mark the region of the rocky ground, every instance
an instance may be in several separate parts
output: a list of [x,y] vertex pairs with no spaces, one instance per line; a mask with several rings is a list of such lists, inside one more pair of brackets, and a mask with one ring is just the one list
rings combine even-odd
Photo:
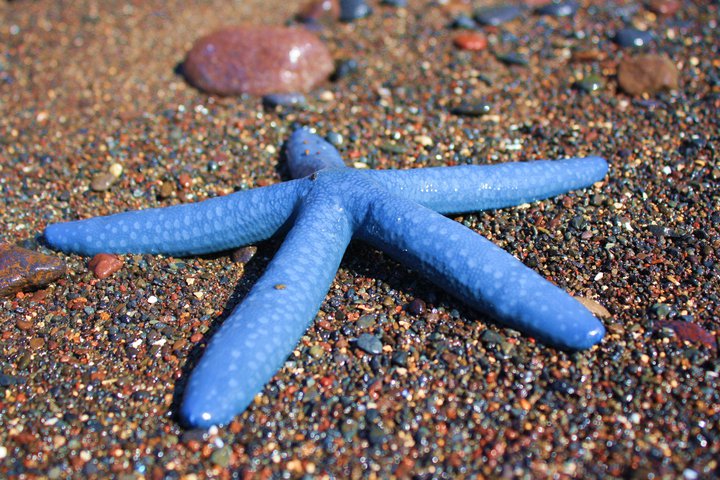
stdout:
[[[518,11],[475,11],[488,3],[386,2],[345,2],[344,22],[320,8],[303,10],[341,69],[304,95],[305,104],[275,105],[256,96],[213,97],[187,84],[178,67],[196,39],[226,25],[283,25],[304,9],[302,3],[268,0],[169,2],[66,2],[19,0],[0,3],[0,242],[0,288],[4,295],[0,312],[0,476],[11,478],[117,477],[122,478],[461,478],[708,478],[720,476],[720,361],[717,350],[720,327],[720,169],[718,165],[720,88],[719,2],[582,2],[562,17],[559,5],[541,15],[534,0]],[[598,154],[610,160],[609,177],[594,187],[522,207],[457,217],[599,312],[609,333],[599,347],[573,354],[556,350],[494,323],[383,255],[360,243],[351,245],[316,320],[286,364],[247,411],[226,426],[208,431],[182,429],[176,415],[182,389],[208,338],[261,274],[279,243],[273,240],[233,254],[186,258],[138,255],[90,259],[51,251],[39,236],[47,224],[134,209],[191,202],[281,181],[287,177],[278,163],[281,145],[296,125],[310,125],[337,144],[347,163],[382,168],[487,163]],[[56,274],[58,258],[66,263],[65,273],[45,286],[30,286],[28,266],[48,261]],[[26,250],[54,257],[23,263]]]

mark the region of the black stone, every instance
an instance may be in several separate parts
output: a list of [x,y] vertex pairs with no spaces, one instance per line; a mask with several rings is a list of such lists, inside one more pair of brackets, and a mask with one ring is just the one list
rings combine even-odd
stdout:
[[521,10],[518,6],[510,5],[503,6],[491,7],[477,10],[474,13],[474,18],[480,25],[496,26],[514,19],[521,14]]
[[372,10],[364,0],[340,0],[340,20],[344,22],[351,22],[355,20],[369,16],[372,12]]
[[535,12],[541,15],[546,15],[560,17],[572,16],[576,13],[579,7],[579,3],[574,1],[556,1],[538,8]]
[[613,39],[618,45],[624,48],[633,47],[644,47],[654,40],[654,36],[652,32],[639,30],[631,27],[626,27],[617,31]]
[[367,353],[375,355],[380,354],[382,351],[383,343],[375,336],[370,334],[364,333],[359,336],[356,341],[357,347]]

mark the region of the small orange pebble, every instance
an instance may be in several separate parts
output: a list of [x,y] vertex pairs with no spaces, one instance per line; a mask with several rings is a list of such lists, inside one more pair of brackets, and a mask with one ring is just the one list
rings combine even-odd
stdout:
[[459,48],[465,50],[477,51],[484,50],[488,44],[487,38],[482,33],[476,32],[463,32],[456,35],[453,40],[454,45]]

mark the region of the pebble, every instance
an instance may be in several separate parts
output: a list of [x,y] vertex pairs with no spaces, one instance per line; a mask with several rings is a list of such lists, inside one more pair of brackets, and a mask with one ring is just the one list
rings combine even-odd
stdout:
[[381,4],[385,5],[398,8],[404,8],[408,6],[408,1],[406,0],[382,0]]
[[117,163],[113,163],[110,167],[109,169],[109,173],[116,178],[118,178],[122,175],[123,171],[123,167],[121,164]]
[[525,56],[514,52],[510,53],[502,54],[497,54],[496,57],[499,61],[507,65],[526,66],[530,63]]
[[212,463],[220,467],[224,468],[229,467],[232,456],[232,449],[228,444],[212,452],[210,459]]
[[471,17],[461,14],[453,18],[449,25],[449,28],[454,29],[462,29],[473,30],[479,28],[479,25]]
[[557,17],[565,17],[574,15],[577,11],[579,7],[579,3],[575,1],[560,1],[547,4],[540,7],[535,12],[542,15],[547,15]]
[[66,272],[66,267],[63,261],[56,257],[43,254],[6,243],[0,243],[0,297],[9,296],[21,291],[32,290],[45,286],[62,276]]
[[485,330],[481,336],[481,339],[488,345],[493,345],[502,344],[504,341],[503,337],[498,333],[492,330]]
[[272,109],[276,107],[284,107],[301,106],[306,104],[306,99],[304,95],[299,93],[282,93],[278,94],[270,94],[263,96],[262,101],[263,106],[268,109]]
[[703,344],[712,350],[717,350],[717,344],[714,336],[700,325],[692,322],[680,320],[674,320],[660,324],[663,327],[670,327],[681,341],[687,341],[691,343],[699,343]]
[[310,349],[309,353],[312,357],[317,359],[322,357],[324,355],[325,351],[320,345],[313,345]]
[[247,246],[235,250],[231,253],[231,257],[234,263],[238,263],[245,264],[253,258],[257,252],[257,247],[253,246]]
[[375,315],[364,315],[359,318],[357,322],[357,326],[360,328],[368,328],[374,326],[376,322],[376,318]]
[[379,338],[373,335],[367,333],[363,333],[356,339],[356,344],[358,348],[365,352],[373,355],[377,355],[381,353],[383,345]]
[[591,74],[576,82],[575,85],[578,89],[587,93],[594,93],[599,91],[603,89],[604,83],[602,77],[597,75]]
[[453,39],[453,42],[455,46],[463,50],[478,51],[483,50],[488,46],[488,41],[485,35],[479,32],[471,31],[458,33]]
[[406,310],[412,315],[420,315],[424,313],[426,309],[426,305],[424,301],[418,298],[414,298],[408,305]]
[[118,178],[110,172],[101,172],[93,176],[90,186],[93,191],[100,192],[108,190],[115,182]]
[[645,31],[630,27],[619,29],[614,35],[613,40],[620,46],[624,48],[633,47],[642,47],[647,45],[654,40],[654,34],[650,31]]
[[601,319],[608,319],[612,317],[612,314],[602,305],[598,302],[590,298],[584,297],[575,297],[578,301],[584,305],[592,314]]
[[325,139],[331,144],[336,147],[338,147],[342,145],[344,141],[342,134],[333,131],[329,131],[326,135]]
[[653,94],[663,90],[677,89],[679,85],[679,72],[673,62],[667,56],[652,54],[625,57],[618,66],[618,80],[620,88],[630,95],[639,95],[643,93]]
[[487,114],[491,111],[492,107],[490,103],[479,101],[481,102],[473,102],[465,101],[454,107],[449,111],[455,115],[463,116],[476,117],[482,116]]
[[325,44],[314,34],[301,28],[270,26],[242,26],[218,30],[197,40],[189,52],[183,65],[183,71],[189,82],[201,90],[221,95],[235,95],[246,93],[257,95],[276,93],[291,93],[308,91],[326,79],[333,70],[332,58]]
[[397,351],[393,353],[392,358],[392,363],[400,367],[407,367],[408,363],[408,353],[405,351]]
[[303,6],[301,8],[296,15],[296,19],[301,22],[335,21],[339,19],[340,9],[338,0],[311,0]]
[[497,26],[515,19],[521,12],[520,8],[514,5],[504,5],[500,6],[479,9],[474,12],[474,18],[480,25]]
[[681,2],[678,0],[650,0],[647,4],[647,8],[656,14],[669,16],[675,14],[679,10],[681,6]]
[[105,253],[98,253],[88,262],[88,267],[93,273],[96,278],[101,279],[107,278],[122,268],[124,261],[118,255]]
[[344,22],[349,22],[366,17],[372,14],[372,10],[366,2],[365,0],[340,0],[340,20]]
[[331,80],[335,82],[342,79],[347,77],[353,73],[358,70],[359,66],[357,61],[353,59],[341,59],[336,62],[334,70],[331,76]]

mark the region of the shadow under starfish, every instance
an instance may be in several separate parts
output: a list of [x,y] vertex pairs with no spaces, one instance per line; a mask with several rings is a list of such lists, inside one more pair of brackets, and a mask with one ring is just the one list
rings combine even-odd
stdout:
[[188,382],[181,409],[181,418],[191,426],[202,427],[225,423],[244,410],[285,361],[317,313],[352,237],[358,238],[389,254],[469,305],[496,318],[498,322],[557,347],[570,350],[587,349],[601,340],[605,331],[601,323],[576,300],[482,236],[443,215],[512,206],[588,186],[602,179],[607,171],[607,161],[598,157],[479,166],[462,166],[378,171],[347,168],[335,148],[307,129],[297,129],[287,143],[288,164],[294,180],[192,204],[131,212],[48,226],[44,234],[49,245],[60,250],[88,255],[104,252],[193,255],[226,250],[267,239],[287,225],[292,225],[279,251],[261,277],[212,338]]

